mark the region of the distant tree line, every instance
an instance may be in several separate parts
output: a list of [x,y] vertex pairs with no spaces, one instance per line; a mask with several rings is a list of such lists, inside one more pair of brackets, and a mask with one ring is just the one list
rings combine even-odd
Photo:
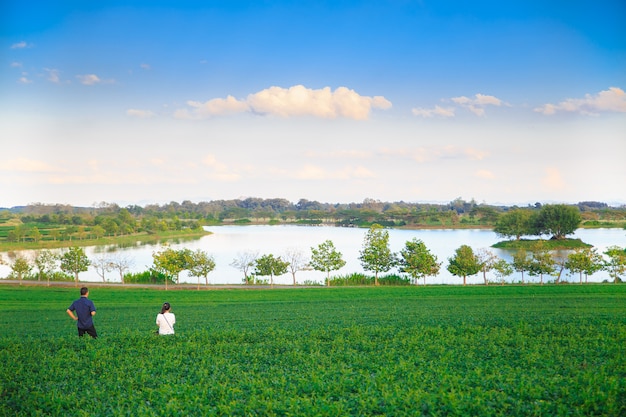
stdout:
[[[390,202],[368,199],[360,203],[339,203],[333,204],[301,199],[296,204],[281,198],[268,199],[247,198],[194,203],[185,199],[182,203],[172,202],[161,205],[153,204],[144,206],[132,205],[121,207],[116,204],[102,202],[89,207],[76,207],[65,205],[50,205],[38,203],[22,207],[0,210],[0,240],[18,242],[48,240],[75,240],[96,239],[106,236],[121,236],[139,233],[155,233],[188,229],[196,229],[204,225],[261,223],[330,224],[347,227],[368,227],[375,223],[387,227],[495,227],[497,232],[503,236],[516,237],[549,233],[561,238],[561,231],[550,230],[550,219],[546,207],[539,203],[525,207],[488,205],[458,198],[446,204],[412,203],[402,201]],[[557,205],[569,207],[567,213],[574,215],[585,225],[602,226],[607,222],[619,222],[626,226],[626,207],[609,207],[606,203],[587,201],[572,205]]]

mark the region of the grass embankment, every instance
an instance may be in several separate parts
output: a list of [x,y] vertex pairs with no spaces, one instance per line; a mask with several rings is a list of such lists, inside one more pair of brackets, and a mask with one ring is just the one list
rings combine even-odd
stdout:
[[522,249],[530,251],[536,250],[539,248],[547,250],[573,250],[575,249],[592,247],[592,245],[583,242],[579,239],[571,239],[568,238],[564,239],[553,240],[525,239],[505,241],[498,242],[491,247],[502,249],[516,249],[514,250]]
[[[327,288],[278,290],[171,291],[93,288],[90,296],[99,308],[95,323],[101,337],[79,339],[65,309],[77,295],[77,289],[0,287],[0,362],[0,415],[148,415],[256,415],[533,416],[618,416],[626,412],[626,286],[616,285],[563,286]],[[160,337],[153,334],[155,317],[163,301],[170,301],[177,318],[175,337]]]
[[96,239],[50,240],[44,240],[37,242],[32,241],[22,242],[8,242],[4,241],[0,242],[0,252],[5,252],[19,250],[27,250],[50,249],[77,246],[86,246],[117,245],[121,247],[128,247],[146,244],[152,244],[164,241],[180,240],[180,241],[197,239],[211,233],[204,230],[194,230],[187,229],[180,231],[169,231],[154,233],[138,233],[120,236],[109,236]]

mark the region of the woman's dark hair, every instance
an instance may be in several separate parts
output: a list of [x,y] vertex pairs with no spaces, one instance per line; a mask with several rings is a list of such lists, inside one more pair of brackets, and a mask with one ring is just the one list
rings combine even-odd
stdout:
[[169,311],[171,307],[170,304],[171,303],[165,302],[162,307],[161,310],[161,314],[163,314],[168,311]]

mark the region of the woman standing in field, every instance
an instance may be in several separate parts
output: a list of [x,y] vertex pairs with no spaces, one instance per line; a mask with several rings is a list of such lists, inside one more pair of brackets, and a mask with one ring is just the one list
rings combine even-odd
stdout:
[[161,312],[157,315],[156,319],[156,323],[159,328],[158,334],[163,335],[174,335],[174,325],[176,321],[174,314],[169,311],[171,307],[169,303],[165,302],[162,307]]

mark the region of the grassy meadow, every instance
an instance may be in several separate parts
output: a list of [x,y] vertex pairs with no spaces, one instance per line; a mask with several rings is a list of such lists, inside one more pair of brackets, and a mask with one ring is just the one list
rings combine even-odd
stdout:
[[[0,415],[23,416],[51,415],[96,416],[233,416],[341,416],[346,415],[431,416],[626,416],[626,286],[610,284],[586,285],[380,287],[376,288],[309,288],[261,290],[163,290],[94,287],[89,295],[99,309],[95,319],[99,339],[77,338],[75,324],[64,311],[79,294],[76,288],[0,286],[0,362]],[[155,336],[155,318],[163,301],[169,301],[177,318],[176,336]]]

